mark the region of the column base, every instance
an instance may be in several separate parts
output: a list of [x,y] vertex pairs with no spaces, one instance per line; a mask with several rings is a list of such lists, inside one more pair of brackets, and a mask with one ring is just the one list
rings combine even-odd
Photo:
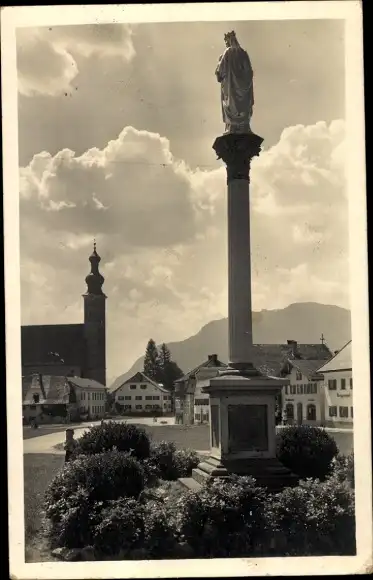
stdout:
[[193,469],[191,478],[182,478],[180,481],[184,486],[194,491],[216,478],[229,479],[232,475],[249,476],[253,477],[256,481],[258,486],[267,488],[270,492],[274,493],[278,492],[287,487],[293,487],[299,484],[299,478],[289,470],[276,458],[271,458],[267,459],[261,458],[226,461],[221,462],[217,458],[209,457],[200,463],[196,469]]

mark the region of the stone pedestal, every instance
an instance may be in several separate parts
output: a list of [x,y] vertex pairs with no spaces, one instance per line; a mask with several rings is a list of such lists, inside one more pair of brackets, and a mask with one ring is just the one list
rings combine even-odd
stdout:
[[262,376],[255,370],[247,371],[232,371],[228,369],[225,374],[210,380],[210,384],[202,390],[210,394],[210,455],[193,470],[193,479],[202,484],[213,477],[228,477],[232,474],[243,475],[250,475],[257,480],[258,485],[266,487],[272,491],[278,491],[285,487],[297,484],[297,478],[276,459],[275,398],[281,388],[290,382],[279,378]]
[[250,209],[249,192],[251,160],[260,153],[263,139],[253,133],[241,134],[226,134],[216,139],[213,146],[214,150],[227,166],[228,202],[228,284],[229,368],[219,373],[218,377],[212,379],[202,390],[210,395],[210,455],[193,470],[193,477],[180,480],[188,487],[193,489],[214,477],[228,477],[232,474],[253,476],[258,484],[274,491],[296,484],[298,479],[276,459],[275,400],[280,391],[289,381],[273,377],[266,377],[256,370],[252,362],[251,264],[250,235]]

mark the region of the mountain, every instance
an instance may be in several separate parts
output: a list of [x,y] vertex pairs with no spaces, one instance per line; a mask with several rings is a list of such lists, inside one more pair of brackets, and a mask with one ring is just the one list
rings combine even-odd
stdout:
[[[292,304],[283,309],[275,310],[263,310],[259,312],[253,312],[253,336],[255,344],[270,344],[285,343],[289,338],[301,343],[319,343],[323,333],[327,344],[332,351],[340,348],[351,339],[351,319],[349,310],[332,305],[326,305],[310,302]],[[185,373],[207,359],[208,354],[217,354],[222,361],[228,361],[228,323],[227,318],[209,322],[195,335],[183,341],[167,343],[173,358]],[[137,372],[143,370],[143,358],[141,356],[127,372],[117,378],[109,389],[113,390],[127,379]]]

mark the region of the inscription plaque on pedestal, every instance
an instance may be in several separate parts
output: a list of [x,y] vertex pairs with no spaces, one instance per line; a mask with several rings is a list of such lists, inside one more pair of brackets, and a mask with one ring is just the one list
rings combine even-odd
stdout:
[[267,451],[269,447],[268,438],[267,405],[228,405],[228,432],[229,442],[228,444],[230,453],[249,451]]
[[217,405],[211,405],[211,443],[212,447],[218,448],[220,444],[219,423],[219,406]]

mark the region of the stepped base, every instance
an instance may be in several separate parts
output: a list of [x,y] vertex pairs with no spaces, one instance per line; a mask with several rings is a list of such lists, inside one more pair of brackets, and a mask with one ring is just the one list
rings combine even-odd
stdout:
[[192,472],[192,478],[183,478],[182,484],[190,489],[196,490],[196,484],[201,486],[215,478],[228,478],[232,475],[250,476],[254,478],[259,486],[267,488],[270,492],[278,492],[287,487],[293,487],[299,484],[299,478],[279,462],[276,458],[266,459],[252,459],[234,460],[221,462],[217,459],[213,457],[208,457],[202,462]]

